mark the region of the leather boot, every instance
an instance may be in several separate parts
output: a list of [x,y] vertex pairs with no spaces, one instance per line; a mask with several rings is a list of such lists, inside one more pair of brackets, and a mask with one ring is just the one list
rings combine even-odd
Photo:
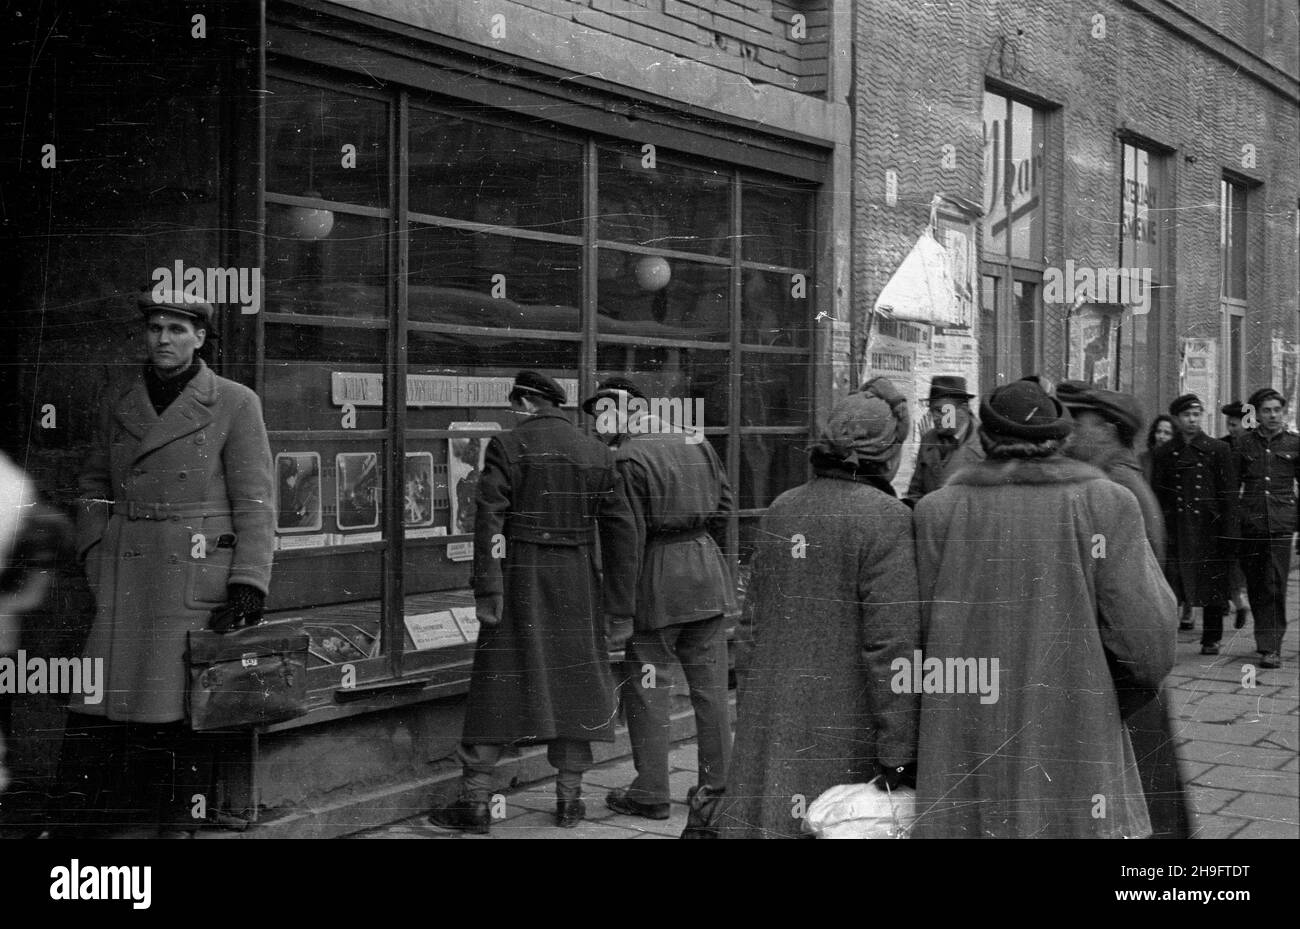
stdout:
[[428,817],[430,824],[444,829],[464,831],[473,834],[485,835],[489,833],[491,820],[488,800],[484,798],[478,799],[462,794],[450,806],[432,809]]
[[555,817],[556,825],[562,828],[575,828],[585,817],[586,812],[585,803],[580,799],[565,800],[557,798],[556,805],[556,813]]

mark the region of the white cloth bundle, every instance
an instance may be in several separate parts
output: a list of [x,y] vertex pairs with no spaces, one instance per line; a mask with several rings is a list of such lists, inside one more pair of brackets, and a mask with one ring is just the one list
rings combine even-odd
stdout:
[[887,789],[878,780],[865,784],[837,785],[822,793],[808,808],[804,817],[804,828],[819,838],[906,838],[916,815],[916,801],[914,791],[908,788]]

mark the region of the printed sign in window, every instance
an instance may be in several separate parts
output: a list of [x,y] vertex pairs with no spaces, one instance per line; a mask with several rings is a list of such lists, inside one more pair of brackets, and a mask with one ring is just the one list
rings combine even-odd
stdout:
[[322,507],[320,482],[321,472],[320,454],[315,452],[278,453],[275,458],[277,481],[277,531],[284,533],[316,531],[322,528]]

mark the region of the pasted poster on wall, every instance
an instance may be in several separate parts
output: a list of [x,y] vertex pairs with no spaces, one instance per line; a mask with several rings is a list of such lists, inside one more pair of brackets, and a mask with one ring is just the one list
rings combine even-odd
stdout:
[[1201,399],[1207,411],[1217,411],[1220,404],[1218,396],[1218,344],[1216,339],[1202,339],[1184,338],[1182,342],[1182,354],[1180,368],[1180,393],[1194,393]]

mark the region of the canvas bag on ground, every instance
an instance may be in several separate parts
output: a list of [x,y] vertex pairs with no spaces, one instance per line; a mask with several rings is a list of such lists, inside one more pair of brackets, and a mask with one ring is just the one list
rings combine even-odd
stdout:
[[885,318],[932,324],[936,326],[956,326],[962,323],[959,312],[948,253],[927,227],[883,289],[875,304],[874,310]]
[[187,709],[192,729],[196,731],[237,728],[286,720],[305,714],[308,706],[306,669],[309,638],[299,625],[290,622],[245,627],[225,634],[206,630],[189,632],[189,689]]
[[804,816],[804,828],[819,838],[906,838],[916,815],[915,791],[907,788],[886,789],[878,779],[866,784],[837,785],[822,793],[808,808]]

